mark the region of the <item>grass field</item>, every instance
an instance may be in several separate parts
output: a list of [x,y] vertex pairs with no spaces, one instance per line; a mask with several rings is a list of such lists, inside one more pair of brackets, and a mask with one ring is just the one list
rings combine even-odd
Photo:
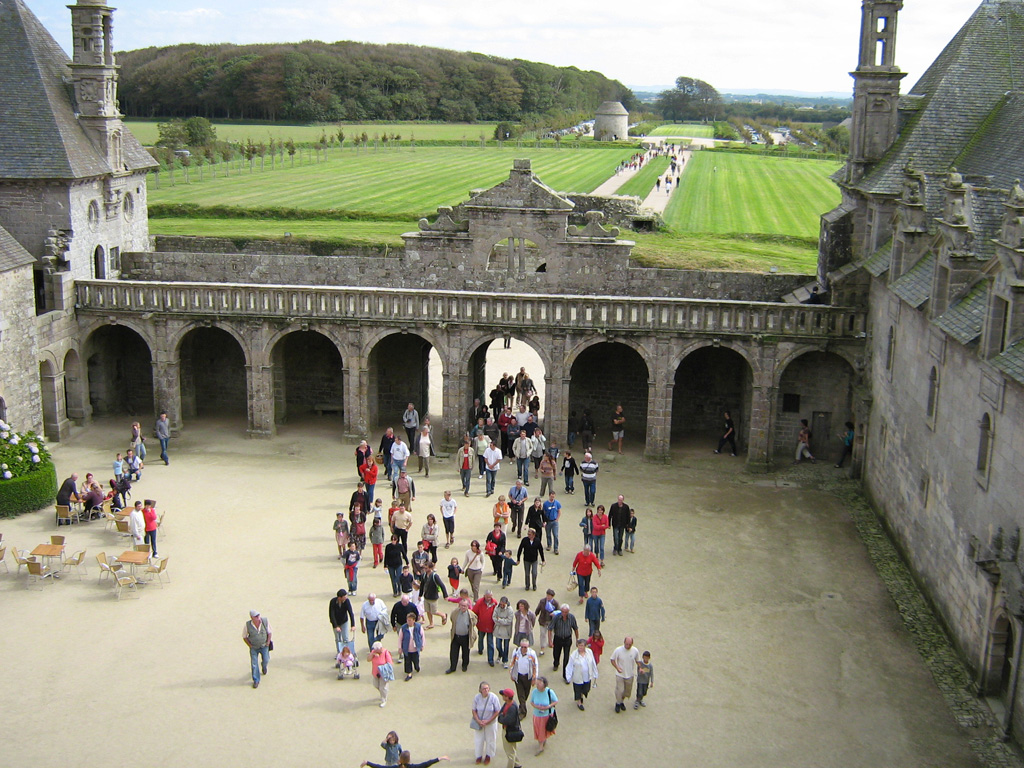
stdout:
[[670,137],[713,138],[714,138],[714,129],[712,125],[696,124],[672,124],[659,126],[648,134],[649,136]]
[[644,199],[652,190],[658,177],[669,168],[670,161],[668,157],[660,156],[651,160],[634,176],[619,188],[616,194],[623,195],[634,195]]
[[[466,140],[472,142],[478,141],[481,134],[492,140],[496,123],[451,124],[437,123],[398,122],[383,124],[361,124],[295,125],[264,123],[247,124],[231,123],[214,123],[218,140],[232,142],[244,142],[250,138],[254,141],[281,140],[291,139],[297,143],[315,142],[325,133],[329,136],[336,136],[339,125],[346,133],[346,146],[350,144],[354,137],[365,132],[372,141],[374,135],[397,134],[404,140],[414,138],[420,140]],[[143,145],[154,145],[158,138],[157,121],[128,120],[126,124]]]
[[[560,191],[590,192],[611,176],[619,162],[632,154],[633,149],[584,151],[544,149],[429,147],[388,151],[335,154],[329,162],[292,168],[286,159],[285,167],[261,172],[235,171],[231,177],[211,179],[208,172],[204,181],[185,185],[180,171],[175,174],[178,184],[171,186],[166,172],[158,184],[150,183],[150,203],[191,203],[203,206],[219,205],[245,207],[277,206],[315,210],[335,209],[409,216],[410,221],[434,212],[438,206],[453,205],[465,200],[471,188],[488,188],[507,178],[515,158],[530,158],[534,169],[546,184]],[[199,176],[194,168],[191,174],[193,181]]]
[[674,194],[664,215],[665,220],[670,229],[682,233],[781,235],[815,240],[819,231],[819,216],[837,205],[840,200],[839,190],[828,176],[839,168],[838,162],[749,156],[729,153],[696,152],[684,170],[678,191]]

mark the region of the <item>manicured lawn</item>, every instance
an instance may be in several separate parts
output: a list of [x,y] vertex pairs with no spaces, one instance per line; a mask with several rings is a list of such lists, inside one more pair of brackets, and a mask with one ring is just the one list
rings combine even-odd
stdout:
[[649,162],[632,178],[625,183],[615,194],[622,195],[634,195],[644,199],[652,190],[658,177],[669,168],[670,162],[669,157],[659,156]]
[[631,255],[642,266],[665,268],[768,272],[773,265],[781,273],[814,274],[817,261],[817,249],[815,245],[802,239],[777,236],[720,235],[700,233],[663,232],[659,233],[625,233],[621,236],[637,243]]
[[680,233],[755,234],[783,235],[814,240],[819,235],[819,216],[840,202],[840,191],[828,176],[840,167],[838,162],[749,156],[727,153],[695,152],[685,168],[678,189],[672,197],[664,216],[668,228]]
[[313,240],[358,246],[401,248],[403,244],[400,234],[417,231],[417,221],[400,222],[386,221],[241,219],[225,218],[154,218],[149,221],[151,234],[236,238],[281,239],[289,232],[293,239]]
[[712,125],[696,124],[672,124],[659,126],[648,134],[651,136],[705,138],[714,138],[714,129]]
[[199,182],[196,168],[191,171],[192,184],[185,185],[182,171],[175,171],[176,184],[172,186],[165,171],[158,184],[150,180],[150,202],[249,207],[277,206],[315,210],[336,209],[360,212],[408,215],[410,221],[434,212],[437,207],[464,202],[470,189],[490,187],[507,178],[515,158],[531,158],[535,173],[548,185],[559,191],[590,192],[611,176],[619,162],[632,154],[632,148],[598,150],[434,147],[427,148],[335,153],[328,162],[291,168],[289,159],[275,170],[258,171],[235,170],[230,177],[211,178],[207,169],[205,181]]
[[[316,142],[325,132],[328,137],[336,136],[339,125],[345,132],[347,146],[364,131],[372,142],[374,135],[397,134],[404,140],[414,138],[418,140],[465,140],[477,143],[481,134],[493,140],[496,123],[457,124],[400,122],[385,124],[352,124],[310,125],[214,123],[218,140],[233,142],[243,142],[251,138],[254,142],[291,139],[297,143]],[[145,145],[154,145],[158,139],[158,121],[126,120],[133,134]]]

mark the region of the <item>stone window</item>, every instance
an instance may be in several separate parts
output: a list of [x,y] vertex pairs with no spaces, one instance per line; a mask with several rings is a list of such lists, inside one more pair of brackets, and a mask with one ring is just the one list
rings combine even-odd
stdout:
[[990,302],[985,332],[983,355],[987,357],[1002,353],[1006,349],[1007,326],[1009,318],[1009,302],[998,296],[993,296]]
[[800,394],[787,394],[783,393],[783,403],[782,407],[783,413],[800,413]]
[[928,383],[926,414],[928,428],[935,430],[939,388],[939,374],[936,367],[932,367],[929,376]]
[[115,246],[110,249],[109,263],[108,268],[109,272],[114,273],[119,272],[121,267],[120,262],[120,247]]
[[133,219],[135,210],[134,196],[130,193],[126,193],[124,196],[123,205],[123,213],[125,220],[130,221]]
[[99,202],[94,200],[89,203],[88,210],[88,221],[89,225],[92,230],[98,230],[100,222],[100,209]]
[[891,326],[888,332],[886,353],[885,368],[889,375],[891,381],[895,358],[896,346],[895,327]]
[[980,485],[987,490],[994,437],[994,428],[990,414],[986,413],[979,423],[979,443],[975,476]]

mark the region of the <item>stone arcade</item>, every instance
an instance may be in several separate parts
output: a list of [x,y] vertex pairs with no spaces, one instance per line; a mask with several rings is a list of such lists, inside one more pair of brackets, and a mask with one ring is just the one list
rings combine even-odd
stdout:
[[561,434],[570,410],[592,407],[600,429],[615,401],[626,405],[635,442],[645,433],[645,459],[668,461],[674,438],[717,429],[722,409],[733,411],[749,468],[764,470],[792,450],[799,418],[811,418],[821,451],[828,452],[844,420],[858,425],[853,465],[977,677],[979,689],[1000,712],[1007,733],[1022,736],[1020,669],[1022,612],[1020,538],[1024,306],[1024,157],[1020,139],[1024,102],[1014,73],[1024,72],[1024,52],[1008,42],[1024,35],[1024,0],[987,0],[917,85],[902,97],[895,53],[898,1],[865,0],[850,163],[838,176],[844,204],[823,217],[819,281],[829,288],[830,304],[810,306],[787,301],[807,278],[643,269],[630,262],[631,242],[539,181],[527,162],[517,161],[508,180],[419,225],[398,255],[380,256],[237,252],[195,239],[148,237],[145,175],[154,162],[123,126],[117,108],[111,8],[93,0],[73,4],[74,55],[71,63],[22,0],[0,0],[0,147],[0,416],[60,441],[93,416],[168,411],[176,430],[209,412],[238,412],[253,437],[273,437],[278,423],[326,404],[340,406],[345,433],[361,436],[396,418],[405,402],[426,403],[426,355],[434,349],[443,369],[443,403],[430,405],[446,442],[459,439],[467,406],[484,391],[483,360],[490,342],[511,335],[529,344],[543,360],[548,395],[542,415],[551,432]]

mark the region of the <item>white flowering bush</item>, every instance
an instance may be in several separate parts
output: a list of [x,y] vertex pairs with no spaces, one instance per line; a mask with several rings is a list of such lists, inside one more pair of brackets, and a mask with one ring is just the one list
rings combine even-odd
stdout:
[[9,516],[44,507],[54,502],[56,487],[56,475],[51,456],[40,437],[32,432],[18,433],[6,421],[0,420],[0,515]]

